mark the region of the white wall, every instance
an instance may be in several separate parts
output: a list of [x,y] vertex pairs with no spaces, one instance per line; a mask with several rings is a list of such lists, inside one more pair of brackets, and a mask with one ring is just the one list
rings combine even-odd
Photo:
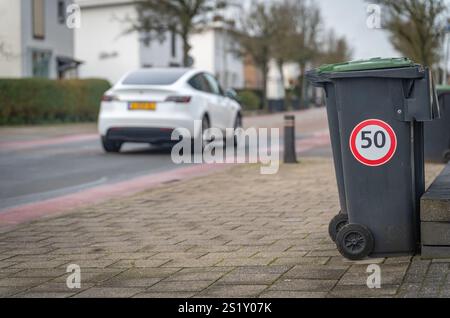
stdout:
[[0,77],[20,77],[22,74],[22,70],[21,55],[22,57],[21,38],[21,1],[0,0],[0,44],[3,44],[3,55],[0,51]]
[[298,81],[300,73],[300,68],[298,64],[294,63],[286,63],[283,68],[284,75],[285,79],[285,83],[284,84],[287,89],[291,85],[290,81],[296,82]]
[[199,69],[207,71],[215,74],[214,53],[214,33],[212,30],[208,30],[201,33],[196,33],[191,35],[190,40],[191,49],[190,53],[194,60],[193,67]]
[[192,48],[190,53],[194,59],[194,67],[208,71],[216,76],[224,89],[233,88],[243,88],[244,84],[244,67],[242,58],[237,56],[233,50],[237,50],[235,41],[227,32],[220,28],[211,28],[199,33],[193,34],[190,39],[190,43]]
[[75,47],[76,57],[85,63],[79,67],[79,78],[98,77],[108,79],[111,83],[115,83],[124,73],[134,70],[140,67],[140,44],[137,33],[125,34],[123,33],[129,26],[122,21],[126,16],[134,17],[136,13],[133,4],[115,6],[86,8],[82,7],[81,14],[81,28],[75,31]]
[[162,67],[167,67],[171,65],[175,65],[182,66],[183,62],[183,46],[182,41],[180,36],[176,35],[175,48],[175,56],[172,56],[172,45],[171,34],[168,33],[165,38],[163,42],[156,40],[151,41],[148,46],[141,41],[140,44],[140,58],[141,66]]
[[300,70],[298,65],[294,63],[287,63],[283,65],[284,85],[281,81],[281,75],[278,67],[275,61],[271,60],[269,64],[269,69],[267,85],[267,97],[270,99],[283,99],[285,96],[285,89],[290,87],[290,81],[296,82],[300,74]]
[[281,75],[277,66],[276,62],[272,59],[269,64],[269,69],[267,83],[267,98],[272,99],[283,99],[285,95],[285,91],[283,83],[281,81]]
[[133,1],[91,0],[89,1],[78,1],[82,10],[82,28],[75,30],[76,57],[85,63],[80,66],[79,74],[80,78],[95,77],[107,78],[112,84],[116,82],[126,73],[145,66],[150,67],[166,67],[176,64],[181,65],[183,59],[181,38],[177,35],[176,42],[176,55],[172,56],[172,45],[170,33],[162,43],[156,40],[150,42],[148,46],[141,41],[138,32],[126,33],[131,24],[127,21],[136,19],[136,10]]
[[215,63],[216,75],[222,85],[225,89],[232,88],[240,89],[244,87],[244,67],[242,58],[235,53],[238,51],[238,45],[231,35],[226,30],[220,29],[215,30]]
[[[22,0],[22,29],[23,57],[23,76],[27,77],[32,76],[32,69],[31,50],[34,49],[46,50],[51,52],[50,74],[50,78],[57,78],[57,69],[56,56],[74,57],[74,30],[68,28],[65,23],[58,23],[57,2],[53,0],[45,0],[45,38],[42,40],[34,39],[32,32],[32,0]],[[74,1],[71,0],[65,0],[67,6]]]

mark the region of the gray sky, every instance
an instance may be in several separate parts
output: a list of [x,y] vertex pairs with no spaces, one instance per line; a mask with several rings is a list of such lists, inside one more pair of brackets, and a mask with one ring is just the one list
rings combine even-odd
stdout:
[[353,55],[353,59],[358,59],[374,57],[395,57],[399,56],[390,43],[387,32],[380,29],[369,29],[366,24],[367,14],[367,7],[368,3],[363,0],[315,0],[320,7],[326,27],[334,29],[337,34],[341,35],[345,35],[348,41],[354,50]]
[[[372,29],[368,28],[366,22],[368,17],[367,8],[370,2],[363,0],[308,0],[317,4],[321,11],[325,28],[334,30],[337,35],[345,36],[353,50],[353,59],[365,59],[375,57],[397,57],[401,56],[391,45],[388,32],[382,29]],[[244,8],[249,8],[253,2],[253,0],[240,0],[239,2],[244,5]],[[449,9],[448,13],[450,18],[450,0],[445,0]],[[264,2],[277,1],[283,0],[255,0]],[[384,16],[381,15],[381,21]]]
[[[326,27],[334,29],[337,34],[345,35],[353,49],[353,59],[363,59],[373,57],[396,57],[401,56],[391,45],[389,39],[389,34],[385,31],[381,29],[371,29],[366,26],[367,15],[367,7],[370,2],[362,0],[311,0],[318,4],[321,10]],[[449,9],[450,16],[450,0],[445,0]]]

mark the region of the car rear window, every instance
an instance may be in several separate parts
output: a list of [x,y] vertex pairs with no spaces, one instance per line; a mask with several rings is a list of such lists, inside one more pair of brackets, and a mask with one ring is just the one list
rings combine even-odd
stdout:
[[127,85],[170,85],[176,82],[181,76],[188,71],[185,69],[162,69],[156,70],[141,70],[130,73],[122,82],[122,84]]

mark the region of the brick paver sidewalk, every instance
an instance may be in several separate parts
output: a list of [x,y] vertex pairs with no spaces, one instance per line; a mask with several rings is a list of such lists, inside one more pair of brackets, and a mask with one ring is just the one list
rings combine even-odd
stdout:
[[[99,297],[104,296],[127,297],[288,297],[434,296],[450,297],[449,260],[422,260],[418,257],[404,257],[351,262],[341,258],[327,233],[328,220],[339,210],[331,159],[308,159],[297,165],[282,166],[276,175],[260,175],[258,165],[237,166],[210,176],[169,184],[129,198],[83,209],[67,215],[44,219],[12,228],[0,228],[0,296],[35,297]],[[371,289],[366,288],[367,264],[379,263],[382,270],[382,289]],[[68,289],[66,267],[73,263],[81,266],[81,289]],[[427,167],[430,178],[438,174],[442,166],[436,165]]]

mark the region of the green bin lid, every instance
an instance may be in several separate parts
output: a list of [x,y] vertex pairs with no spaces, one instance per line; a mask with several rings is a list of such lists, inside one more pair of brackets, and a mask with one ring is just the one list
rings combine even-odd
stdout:
[[416,64],[408,58],[371,58],[373,59],[359,60],[334,64],[329,64],[323,65],[318,68],[319,73],[344,72],[383,69],[397,68],[414,66]]
[[450,91],[450,85],[437,85],[436,87],[436,91],[439,93],[449,93]]

